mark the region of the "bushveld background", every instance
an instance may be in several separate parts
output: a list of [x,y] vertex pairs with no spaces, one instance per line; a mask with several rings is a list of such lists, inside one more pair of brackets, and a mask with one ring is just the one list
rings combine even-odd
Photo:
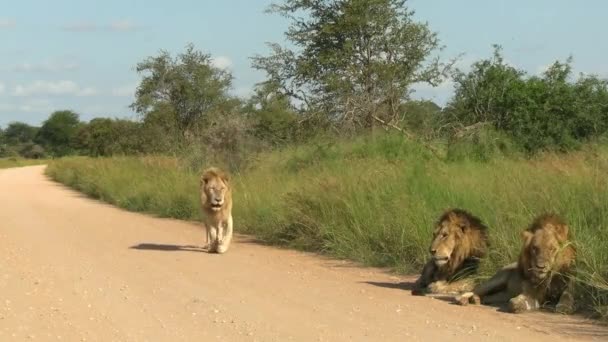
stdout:
[[[488,58],[476,61],[464,71],[454,67],[456,61],[439,59],[440,42],[428,24],[416,22],[402,0],[370,0],[314,1],[292,0],[272,6],[270,10],[293,20],[286,37],[291,48],[271,43],[269,56],[252,56],[252,67],[265,72],[267,77],[247,99],[230,96],[233,74],[213,66],[211,56],[190,45],[175,57],[164,50],[140,62],[136,67],[141,79],[131,108],[139,115],[136,120],[98,118],[84,123],[73,110],[56,110],[39,128],[17,121],[0,130],[0,159],[0,167],[24,164],[18,157],[31,159],[52,158],[47,170],[49,176],[91,196],[127,209],[186,220],[199,220],[198,180],[201,168],[214,164],[232,171],[235,190],[235,219],[237,232],[255,235],[262,242],[318,252],[410,273],[417,272],[428,257],[427,251],[434,222],[446,208],[460,207],[483,219],[490,226],[491,254],[483,264],[481,277],[486,277],[503,265],[515,260],[521,246],[520,233],[539,213],[554,211],[568,220],[578,252],[577,295],[583,309],[608,317],[608,146],[608,82],[594,75],[573,75],[573,59],[553,62],[542,75],[530,75],[505,62],[499,45]],[[412,84],[423,83],[435,85],[450,80],[454,85],[454,95],[443,108],[431,101],[410,99]]]

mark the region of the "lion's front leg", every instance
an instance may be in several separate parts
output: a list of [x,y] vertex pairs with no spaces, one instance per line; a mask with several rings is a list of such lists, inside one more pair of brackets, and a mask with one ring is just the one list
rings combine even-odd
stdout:
[[221,221],[220,221],[217,226],[217,244],[218,246],[221,244],[224,237],[224,223]]
[[570,280],[568,288],[563,291],[555,308],[556,313],[568,314],[572,314],[575,310],[575,304],[574,297],[571,291],[574,286]]
[[233,223],[232,216],[229,216],[226,222],[225,234],[221,240],[218,240],[218,245],[217,252],[221,254],[226,252],[228,249],[230,245],[232,239],[233,231]]
[[203,249],[209,250],[211,247],[211,242],[210,227],[204,221],[203,226],[204,234],[205,238],[205,242],[203,246]]
[[412,295],[424,295],[428,285],[431,283],[434,274],[436,270],[436,265],[432,260],[426,263],[422,271],[421,275],[414,284],[412,291],[411,290]]
[[209,226],[211,227],[208,227],[208,245],[207,243],[208,252],[212,253],[216,251],[218,243],[218,239],[217,228],[213,226]]

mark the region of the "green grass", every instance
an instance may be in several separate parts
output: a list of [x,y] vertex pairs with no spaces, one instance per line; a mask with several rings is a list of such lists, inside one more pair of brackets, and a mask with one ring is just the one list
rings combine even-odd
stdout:
[[47,160],[37,159],[33,159],[11,158],[0,158],[0,169],[19,167],[35,165],[39,165],[47,163]]
[[[598,147],[567,155],[545,155],[531,160],[499,157],[483,162],[461,160],[449,162],[438,160],[424,148],[394,135],[381,135],[337,143],[320,143],[286,149],[262,155],[254,165],[234,176],[235,192],[235,230],[254,235],[266,243],[319,252],[340,258],[352,259],[369,265],[390,267],[400,272],[417,272],[427,259],[432,226],[442,211],[454,207],[467,209],[484,220],[491,229],[491,253],[483,263],[482,274],[487,277],[499,267],[515,260],[521,246],[520,233],[535,216],[546,211],[557,212],[569,221],[578,252],[578,295],[582,303],[603,316],[607,315],[608,295],[608,150]],[[77,158],[53,161],[47,171],[50,176],[89,195],[130,210],[183,219],[198,219],[198,174],[176,159],[160,157],[95,159]]]

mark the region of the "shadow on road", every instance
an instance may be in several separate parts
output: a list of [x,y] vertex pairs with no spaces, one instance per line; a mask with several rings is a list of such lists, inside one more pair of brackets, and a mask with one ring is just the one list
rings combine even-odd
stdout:
[[375,286],[384,288],[395,289],[410,291],[414,288],[414,282],[382,282],[366,281],[362,283],[364,283]]
[[207,252],[207,250],[199,246],[189,245],[178,245],[164,244],[144,243],[143,243],[129,247],[130,249],[143,250],[167,251],[177,251],[198,252]]

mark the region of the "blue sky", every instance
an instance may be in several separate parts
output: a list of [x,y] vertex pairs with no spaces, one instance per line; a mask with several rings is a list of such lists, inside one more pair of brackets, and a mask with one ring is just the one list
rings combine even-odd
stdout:
[[[98,116],[133,117],[128,105],[133,101],[133,92],[139,78],[133,69],[137,62],[163,49],[177,54],[189,42],[214,56],[218,66],[230,68],[235,77],[233,93],[246,96],[255,83],[263,79],[264,75],[250,68],[250,55],[267,53],[265,42],[283,42],[283,33],[288,24],[284,18],[263,13],[271,0],[183,0],[161,1],[154,0],[106,1],[63,0],[47,1],[22,0],[3,2],[0,23],[0,127],[14,120],[39,125],[53,110],[72,109],[80,113],[83,120]],[[418,20],[427,21],[433,30],[438,31],[445,48],[441,55],[449,58],[464,53],[460,66],[465,66],[477,59],[489,56],[492,43],[503,44],[506,59],[511,63],[532,73],[537,73],[554,60],[574,56],[575,70],[608,77],[608,44],[603,43],[608,27],[604,17],[608,10],[608,1],[588,0],[581,2],[562,0],[465,0],[410,0],[408,5],[415,10]],[[447,82],[438,87],[418,86],[415,96],[429,98],[443,104],[451,92],[451,84]]]

